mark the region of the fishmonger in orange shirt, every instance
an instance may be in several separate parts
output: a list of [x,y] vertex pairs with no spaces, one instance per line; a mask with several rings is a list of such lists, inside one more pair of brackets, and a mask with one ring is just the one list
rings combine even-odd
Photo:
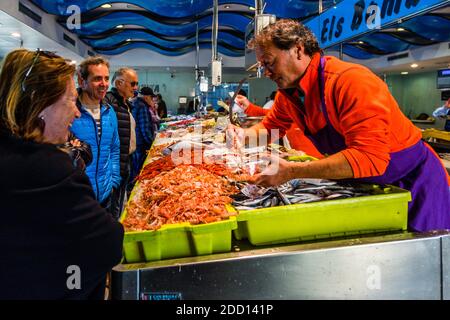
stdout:
[[278,159],[278,172],[270,175],[269,170],[254,177],[254,182],[263,185],[278,185],[294,178],[350,179],[363,182],[395,185],[411,191],[412,200],[409,204],[408,225],[410,230],[419,231],[450,229],[450,192],[448,175],[440,160],[431,148],[421,140],[421,132],[403,114],[383,81],[364,66],[344,62],[334,57],[323,56],[315,36],[298,21],[282,19],[264,28],[253,42],[258,60],[265,69],[265,75],[278,84],[279,91],[272,108],[261,123],[247,129],[230,126],[227,133],[231,138],[248,136],[252,132],[264,130],[279,129],[281,136],[295,123],[305,135],[326,158],[301,164]]

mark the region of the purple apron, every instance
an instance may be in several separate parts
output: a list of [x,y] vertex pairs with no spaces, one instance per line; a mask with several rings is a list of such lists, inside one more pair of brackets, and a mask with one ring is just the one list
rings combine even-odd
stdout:
[[[450,229],[450,191],[445,170],[439,160],[421,140],[414,145],[406,149],[390,154],[390,160],[384,175],[366,178],[351,179],[353,181],[380,184],[391,184],[409,190],[412,195],[412,200],[408,206],[408,226],[411,231],[424,231],[444,229]],[[324,75],[325,59],[321,57],[319,68],[319,89],[321,97],[321,109],[326,121],[325,127],[312,136],[304,120],[305,134],[322,154],[330,155],[346,149],[345,139],[337,132],[330,122],[325,104],[324,91]]]

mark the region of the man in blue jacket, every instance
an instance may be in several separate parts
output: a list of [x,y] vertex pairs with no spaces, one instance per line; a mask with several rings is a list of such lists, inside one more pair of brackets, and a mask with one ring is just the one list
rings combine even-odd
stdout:
[[120,171],[120,145],[118,133],[117,117],[112,107],[103,101],[109,86],[109,65],[108,61],[101,57],[90,57],[81,62],[78,72],[79,93],[77,104],[82,116],[74,121],[71,130],[78,139],[90,144],[93,156],[92,164],[86,167],[86,174],[88,175],[97,199],[103,207],[110,211],[111,207],[111,195],[114,188],[118,188],[121,182]]

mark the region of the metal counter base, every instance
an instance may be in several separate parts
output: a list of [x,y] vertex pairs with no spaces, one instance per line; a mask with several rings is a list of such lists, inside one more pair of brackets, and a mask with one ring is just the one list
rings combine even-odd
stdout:
[[136,264],[124,264],[116,266],[112,273],[112,299],[193,299],[215,300],[228,299],[238,300],[257,299],[450,299],[450,232],[441,231],[432,233],[401,233],[327,241],[261,247],[251,246],[247,241],[235,242],[233,252]]

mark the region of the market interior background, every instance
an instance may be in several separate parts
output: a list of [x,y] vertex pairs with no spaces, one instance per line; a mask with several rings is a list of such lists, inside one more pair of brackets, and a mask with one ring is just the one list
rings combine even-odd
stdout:
[[[195,66],[207,76],[211,73],[213,18],[213,0],[131,0],[111,3],[105,0],[60,0],[54,1],[40,0],[0,1],[0,57],[18,47],[50,50],[78,62],[88,55],[101,54],[110,60],[112,72],[121,66],[130,66],[138,71],[140,85],[149,85],[161,93],[165,100],[171,113],[176,114],[181,96],[191,100],[196,93],[196,77]],[[446,5],[432,11],[399,21],[385,28],[352,39],[339,46],[328,48],[326,54],[339,56],[341,48],[344,60],[364,64],[384,79],[404,112],[411,119],[422,113],[431,114],[435,108],[443,104],[441,94],[436,84],[437,70],[450,68],[450,4]],[[216,100],[236,86],[237,82],[249,74],[245,68],[245,35],[246,27],[255,15],[255,0],[219,0],[218,5],[218,20],[217,55],[222,61],[222,85],[213,89],[209,81],[208,103],[215,104]],[[278,18],[297,18],[306,21],[317,16],[320,11],[331,10],[343,0],[292,0],[288,1],[266,0],[263,13],[273,14]],[[276,87],[270,80],[262,78],[250,81],[246,87],[251,101],[261,105]],[[72,14],[79,8],[81,14],[79,22]],[[67,12],[68,5],[75,5],[73,11]]]

